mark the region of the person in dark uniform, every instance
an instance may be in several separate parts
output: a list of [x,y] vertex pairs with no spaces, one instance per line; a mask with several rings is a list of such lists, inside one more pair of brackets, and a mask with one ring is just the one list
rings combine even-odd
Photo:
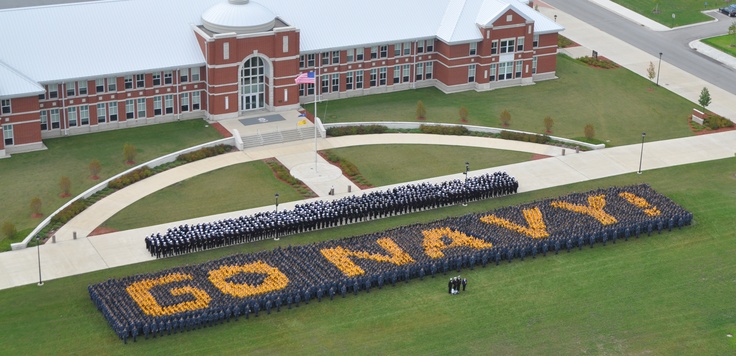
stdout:
[[453,281],[451,277],[448,283],[448,294],[452,294]]
[[467,280],[466,278],[463,278],[462,283],[462,290],[464,291],[466,290]]

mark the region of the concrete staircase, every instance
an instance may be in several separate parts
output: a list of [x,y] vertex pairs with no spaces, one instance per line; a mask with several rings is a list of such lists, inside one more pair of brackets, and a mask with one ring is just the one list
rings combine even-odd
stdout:
[[258,132],[256,135],[242,136],[244,147],[254,147],[261,146],[284,143],[287,142],[300,141],[314,138],[315,130],[314,126],[306,127],[288,130],[279,130],[268,132]]

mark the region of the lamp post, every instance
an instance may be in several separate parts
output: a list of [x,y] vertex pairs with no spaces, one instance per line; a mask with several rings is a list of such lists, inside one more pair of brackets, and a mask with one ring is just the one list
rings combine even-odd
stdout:
[[469,162],[465,162],[465,170],[464,174],[465,176],[465,180],[463,192],[464,199],[463,206],[467,206],[467,186],[469,167]]
[[642,165],[643,153],[644,141],[646,134],[645,132],[642,132],[641,138],[642,136],[642,141],[640,153],[640,157],[639,168],[637,174],[641,174],[642,172]]
[[275,215],[276,223],[276,231],[274,240],[277,241],[279,240],[279,235],[280,221],[278,218],[278,202],[279,194],[277,193],[275,193],[275,207],[276,217]]
[[659,52],[659,60],[658,64],[657,73],[656,86],[659,86],[659,75],[661,66],[662,52]]
[[40,237],[37,235],[36,234],[37,248],[38,263],[39,279],[38,286],[43,286],[42,276],[41,271],[40,252]]

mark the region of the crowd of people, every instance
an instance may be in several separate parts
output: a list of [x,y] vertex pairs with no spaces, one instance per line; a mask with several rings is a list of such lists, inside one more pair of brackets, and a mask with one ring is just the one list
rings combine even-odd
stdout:
[[345,224],[456,204],[465,201],[471,201],[516,193],[519,185],[516,179],[504,172],[469,177],[466,181],[457,179],[436,184],[427,183],[409,184],[382,191],[376,191],[329,201],[316,201],[297,205],[291,210],[286,210],[263,212],[248,216],[190,225],[186,224],[168,229],[164,234],[156,233],[145,238],[146,247],[152,255],[160,258],[230,245],[256,241]]
[[[376,233],[246,254],[239,254],[193,266],[180,267],[157,273],[110,280],[89,287],[90,296],[122,341],[192,330],[243,317],[247,318],[293,308],[305,303],[365,292],[417,278],[422,279],[487,265],[539,256],[607,244],[682,227],[691,223],[692,214],[646,185],[615,187],[539,201],[484,213],[447,218],[430,223],[404,226]],[[546,238],[535,238],[495,223],[484,222],[481,218],[490,215],[525,225],[524,210],[539,209],[548,234]],[[616,222],[605,225],[592,216],[560,207],[556,202],[585,207],[593,196]],[[358,273],[346,270],[326,257],[324,251],[340,251],[361,269]],[[450,294],[465,288],[467,282],[459,277],[451,278],[448,287]],[[441,239],[445,246],[424,243],[428,237],[434,239],[427,231],[446,231]],[[398,251],[410,258],[390,259]],[[427,253],[428,246],[443,253]],[[232,288],[239,289],[241,294],[231,292]],[[639,199],[633,205],[631,195]],[[230,284],[226,290],[222,284]]]

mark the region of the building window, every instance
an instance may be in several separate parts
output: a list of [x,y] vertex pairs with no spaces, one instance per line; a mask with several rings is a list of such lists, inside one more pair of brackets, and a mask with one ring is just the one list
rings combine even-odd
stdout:
[[68,126],[70,127],[74,127],[78,126],[77,119],[77,108],[75,107],[69,107],[71,108],[67,108],[67,112]]
[[59,109],[51,109],[50,111],[51,125],[51,129],[59,129],[60,127],[60,114]]
[[523,62],[521,61],[516,61],[516,64],[515,78],[521,78],[522,76],[522,72]]
[[188,69],[184,69],[179,71],[180,73],[180,83],[184,83],[188,82],[189,77],[188,76]]
[[143,74],[137,74],[136,77],[136,88],[144,88],[145,86],[145,75]]
[[532,62],[532,74],[536,74],[537,73],[538,57],[536,56],[534,56]]
[[65,84],[66,90],[66,96],[69,97],[75,96],[76,94],[75,82],[68,82]]
[[173,102],[173,95],[165,95],[164,99],[165,107],[165,113],[168,114],[172,114],[174,105]]
[[40,94],[39,93],[38,98],[40,100],[44,100],[45,98],[45,92]]
[[332,92],[339,92],[339,74],[335,73],[336,74],[332,74],[331,84],[332,88]]
[[434,40],[432,39],[428,40],[426,40],[426,52],[433,52]]
[[84,105],[79,107],[80,115],[80,125],[84,126],[85,125],[89,125],[89,107],[88,105]]
[[40,120],[41,130],[44,131],[48,130],[48,112],[44,110],[41,110],[39,114]]
[[164,73],[164,85],[171,85],[173,82],[173,72],[171,71],[167,71],[165,72]]
[[370,70],[370,74],[369,85],[371,87],[373,87],[377,85],[377,74],[378,72],[376,68]]
[[477,54],[477,43],[474,42],[469,44],[469,55],[471,55],[472,56]]
[[127,91],[127,89],[132,89],[133,87],[133,76],[131,75],[129,75],[124,77],[124,87]]
[[134,104],[135,100],[133,99],[127,99],[126,102],[125,106],[126,116],[127,119],[133,119],[135,116],[135,111]]
[[116,92],[117,90],[117,78],[113,77],[107,79],[108,91],[109,92]]
[[230,50],[229,52],[230,47],[228,42],[224,42],[226,43],[223,43],[223,60],[229,60],[230,56]]
[[393,69],[393,82],[391,83],[395,84],[400,83],[400,77],[401,79],[400,72],[400,66],[394,66]]
[[405,82],[409,82],[410,80],[410,71],[411,65],[407,64],[405,65],[403,65],[402,81]]
[[346,90],[352,90],[353,88],[354,72],[350,71],[349,70],[346,74]]
[[181,93],[180,96],[180,102],[181,112],[188,112],[189,110],[189,93]]
[[313,67],[315,66],[315,62],[316,54],[314,53],[310,54],[307,54],[307,67]]
[[161,73],[159,72],[157,73],[153,73],[152,78],[152,82],[153,86],[160,86],[161,84]]
[[497,66],[495,63],[490,65],[489,81],[494,82],[492,81],[496,81],[496,78]]
[[423,72],[424,66],[423,68],[423,63],[417,63],[416,68],[416,72],[415,79],[416,81],[420,81],[423,80]]
[[370,58],[373,59],[374,59],[378,58],[378,46],[372,46],[371,49],[371,53]]
[[491,42],[491,54],[497,54],[498,52],[498,42],[499,41],[495,40]]
[[144,98],[138,98],[137,101],[137,117],[139,118],[143,118],[147,117],[146,110],[146,99]]
[[329,91],[329,75],[323,75],[320,77],[321,87],[321,93],[328,93]]
[[499,63],[499,71],[498,75],[500,81],[501,80],[511,79],[513,74],[513,62],[502,62],[504,63]]
[[401,43],[396,43],[394,46],[394,57],[398,57],[401,56]]
[[428,79],[432,79],[433,75],[433,62],[427,62],[425,66],[425,79],[430,80]]
[[387,68],[385,67],[383,67],[379,69],[379,85],[381,86],[385,86],[387,83]]
[[160,96],[156,96],[153,98],[154,116],[158,116],[162,114],[162,97]]
[[500,45],[500,53],[512,53],[514,52],[514,48],[515,40],[513,39],[504,39],[506,40],[501,40]]
[[421,41],[417,41],[417,53],[423,53],[424,51],[424,42],[423,40]]
[[[196,82],[200,81],[200,67],[194,67],[190,69],[191,71],[191,80],[192,82]],[[284,37],[287,38],[289,37]]]
[[2,99],[0,102],[1,103],[0,106],[2,114],[9,114],[12,112],[11,107],[11,99]]
[[303,68],[305,68],[305,64],[306,56],[304,55],[300,55],[299,60],[299,65],[300,69]]
[[356,48],[356,61],[363,61],[364,59],[364,48],[360,47],[361,48]]
[[512,22],[513,18],[514,17],[510,14],[506,16],[506,22]]
[[58,97],[58,84],[49,84],[48,87],[49,98],[53,99]]
[[331,64],[330,63],[330,53],[328,52],[325,52],[321,53],[321,63],[323,66]]
[[475,82],[476,69],[476,65],[473,64],[468,66],[468,82],[471,83]]
[[518,37],[517,40],[517,52],[523,52],[524,50],[524,37]]
[[88,91],[88,82],[86,81],[80,81],[76,84],[78,85],[78,89],[79,95],[87,95]]
[[95,92],[98,93],[103,93],[105,89],[105,87],[104,78],[99,78],[95,80]]
[[13,125],[4,125],[3,128],[3,132],[4,142],[5,146],[14,145]]
[[96,105],[97,111],[97,122],[100,123],[105,123],[106,121],[106,104],[104,103],[99,103]]
[[117,121],[118,121],[118,103],[116,102],[111,102],[108,104],[109,118],[110,122]]
[[192,92],[192,110],[200,110],[201,102],[200,92]]
[[361,69],[360,71],[357,71],[355,75],[355,88],[358,89],[363,89],[364,73]]
[[332,64],[339,64],[340,62],[340,51],[332,51]]
[[411,42],[406,42],[404,43],[403,44],[403,55],[406,56],[410,55],[411,53]]
[[350,63],[354,61],[354,57],[355,49],[347,49],[346,52],[346,60],[349,64]]
[[539,35],[534,35],[533,38],[533,48],[534,48],[538,47],[539,43]]

